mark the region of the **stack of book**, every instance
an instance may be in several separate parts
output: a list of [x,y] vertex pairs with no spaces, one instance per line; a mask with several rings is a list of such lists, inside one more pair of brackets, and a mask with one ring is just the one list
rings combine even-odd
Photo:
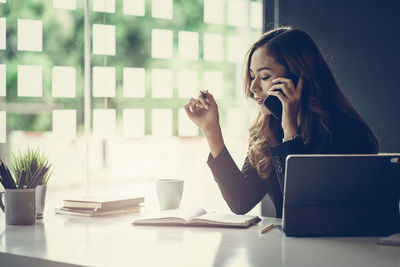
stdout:
[[67,199],[63,201],[64,203],[63,207],[59,208],[56,208],[55,212],[58,214],[67,215],[79,216],[92,217],[99,216],[112,215],[125,213],[140,212],[140,204],[144,201],[144,197],[131,197],[127,198],[103,196],[104,197],[85,197],[77,199]]

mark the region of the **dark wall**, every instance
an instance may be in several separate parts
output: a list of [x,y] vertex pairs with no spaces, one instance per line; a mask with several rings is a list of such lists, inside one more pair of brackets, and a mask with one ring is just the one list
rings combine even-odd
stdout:
[[[279,0],[279,24],[299,27],[309,33],[325,55],[336,77],[338,83],[345,94],[369,124],[376,134],[380,142],[382,152],[400,152],[400,0],[374,0],[370,1],[362,0]],[[266,29],[271,29],[273,18],[270,12],[266,12],[265,23]],[[275,0],[265,0],[265,9],[273,7]]]

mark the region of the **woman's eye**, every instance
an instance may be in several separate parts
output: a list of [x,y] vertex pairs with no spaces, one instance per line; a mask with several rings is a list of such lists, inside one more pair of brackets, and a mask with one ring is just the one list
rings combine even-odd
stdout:
[[250,79],[252,82],[255,78],[256,77],[250,77]]
[[262,80],[267,80],[271,77],[269,76],[265,76],[267,77],[263,77]]

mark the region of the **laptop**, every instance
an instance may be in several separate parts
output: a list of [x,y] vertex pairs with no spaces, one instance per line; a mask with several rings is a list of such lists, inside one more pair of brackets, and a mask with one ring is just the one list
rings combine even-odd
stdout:
[[283,231],[289,236],[378,236],[387,235],[400,231],[399,199],[400,195],[400,154],[325,155],[317,155],[289,155],[286,160],[286,166],[283,205]]

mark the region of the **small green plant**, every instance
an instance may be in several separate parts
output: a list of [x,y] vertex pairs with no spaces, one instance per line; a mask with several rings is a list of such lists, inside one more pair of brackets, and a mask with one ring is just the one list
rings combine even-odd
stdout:
[[[47,184],[52,172],[51,164],[48,161],[48,157],[43,153],[38,149],[40,148],[34,149],[28,148],[25,153],[20,151],[19,149],[17,153],[12,153],[12,160],[10,168],[14,175],[17,184],[20,184],[20,182],[24,185],[28,186],[34,184]],[[23,181],[21,181],[20,181],[21,177],[24,177]],[[27,174],[23,175],[24,171]]]

